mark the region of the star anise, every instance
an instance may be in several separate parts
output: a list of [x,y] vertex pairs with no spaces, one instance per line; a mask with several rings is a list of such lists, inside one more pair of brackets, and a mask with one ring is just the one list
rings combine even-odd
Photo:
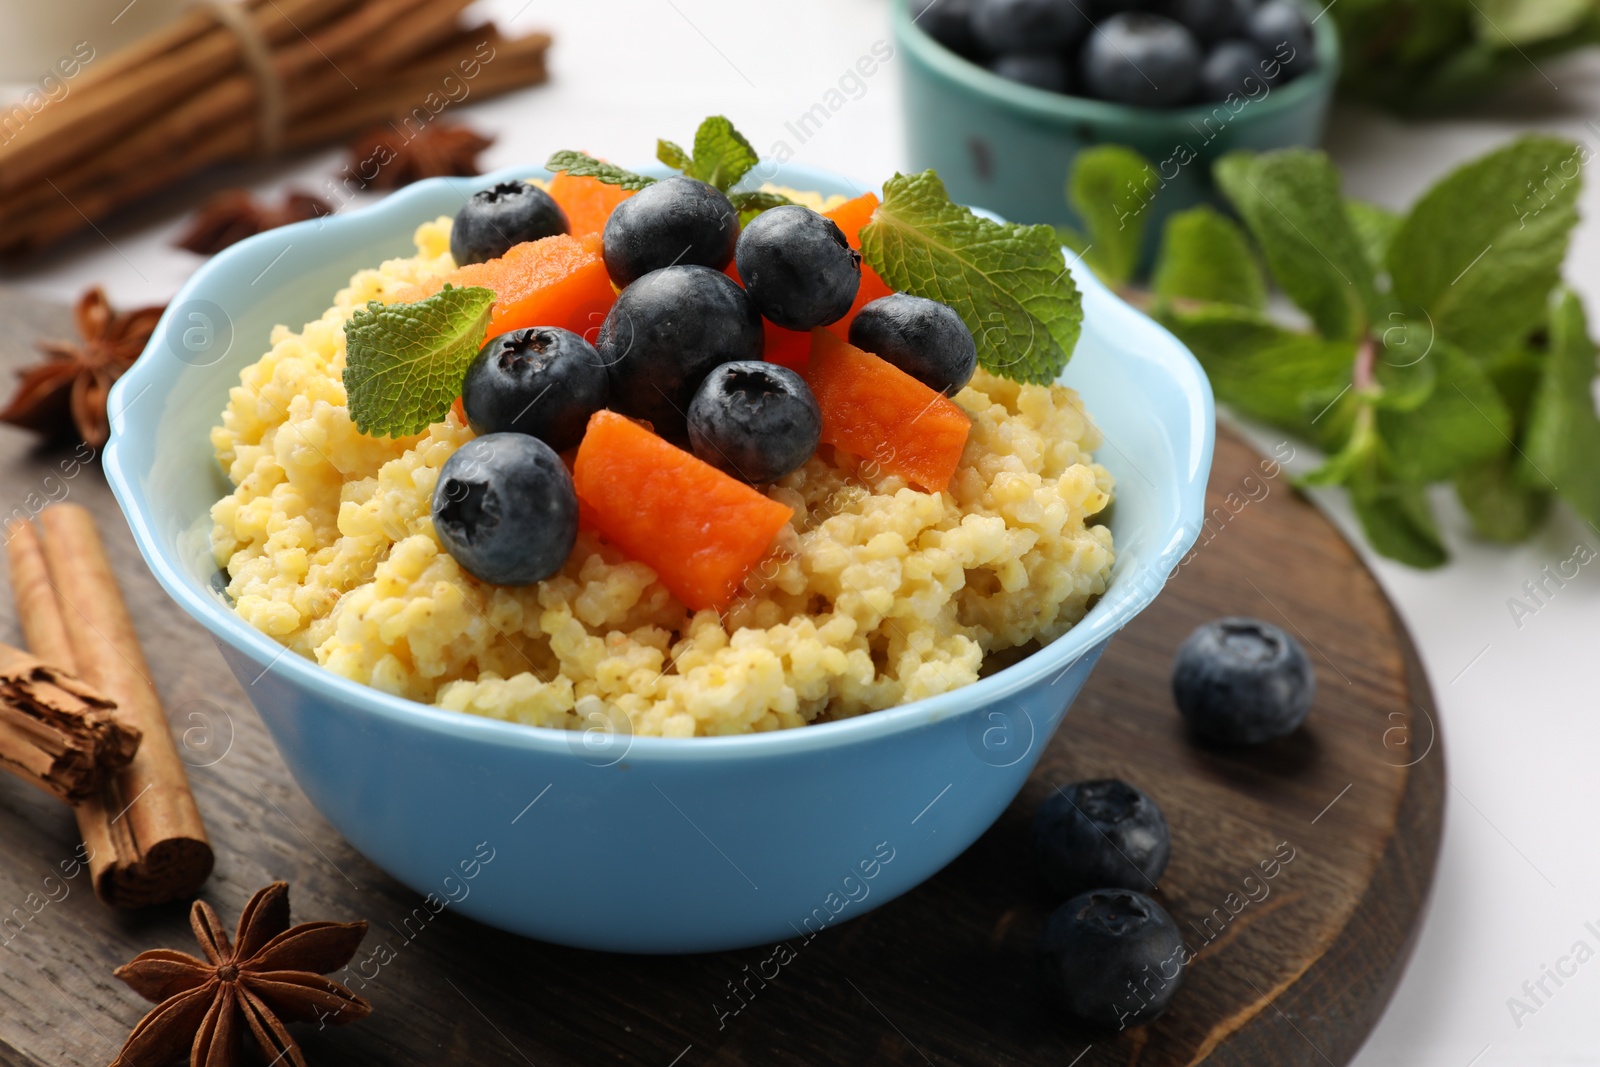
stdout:
[[346,171],[361,181],[366,188],[394,189],[425,178],[441,176],[474,176],[479,174],[478,156],[494,143],[494,139],[464,125],[435,122],[403,135],[393,126],[375,126],[353,142]]
[[74,429],[83,441],[98,448],[108,437],[106,398],[112,384],[132,365],[147,343],[164,308],[156,305],[120,314],[111,307],[102,289],[93,286],[82,295],[74,311],[80,342],[42,341],[37,346],[47,359],[20,372],[19,386],[0,416],[0,420],[36,432],[50,439],[68,437]]
[[333,214],[333,206],[322,198],[296,190],[287,191],[281,205],[274,206],[259,200],[245,189],[227,189],[209,198],[197,212],[187,231],[175,242],[176,246],[203,255],[214,254],[245,238],[288,224]]
[[159,1004],[136,1025],[111,1067],[162,1067],[188,1051],[191,1067],[230,1067],[240,1061],[244,1022],[269,1060],[307,1067],[302,1051],[284,1026],[284,1022],[348,1023],[371,1014],[371,1004],[325,974],[348,964],[367,930],[367,923],[314,922],[289,927],[288,883],[276,882],[257,892],[243,908],[234,941],[230,941],[214,908],[200,900],[192,906],[191,923],[206,960],[168,949],[146,951],[113,972],[142,996]]

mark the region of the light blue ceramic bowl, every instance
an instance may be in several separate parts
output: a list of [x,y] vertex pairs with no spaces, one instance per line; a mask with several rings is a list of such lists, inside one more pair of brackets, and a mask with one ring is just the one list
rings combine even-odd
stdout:
[[[207,438],[241,369],[264,352],[272,325],[312,320],[356,269],[409,253],[415,224],[459,209],[464,194],[493,181],[543,173],[524,167],[477,179],[435,179],[410,186],[366,210],[275,230],[236,245],[207,262],[173,299],[146,352],[110,396],[112,432],[103,465],[144,557],[167,592],[210,632],[307,796],[356,849],[419,893],[432,893],[466,915],[512,932],[568,945],[632,952],[704,951],[769,943],[854,917],[918,885],[968,847],[1012,801],[1111,636],[1150,602],[1197,534],[1213,444],[1213,398],[1202,369],[1178,341],[1078,269],[1086,326],[1064,380],[1079,390],[1108,441],[1099,455],[1118,480],[1111,522],[1119,554],[1109,591],[1071,633],[1012,667],[950,694],[850,720],[760,736],[669,740],[527,727],[426,707],[346,680],[281,647],[231,612],[207,545],[209,507],[229,489]],[[770,176],[790,186],[844,193],[857,188],[830,174],[790,165]]]

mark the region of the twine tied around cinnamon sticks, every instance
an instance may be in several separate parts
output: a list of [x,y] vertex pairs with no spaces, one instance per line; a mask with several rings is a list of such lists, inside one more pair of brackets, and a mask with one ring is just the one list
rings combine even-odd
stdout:
[[246,64],[255,80],[259,106],[259,148],[261,156],[270,157],[281,151],[287,112],[287,100],[283,84],[274,65],[271,47],[242,5],[234,0],[198,0],[192,5],[209,13],[237,37]]
[[96,896],[118,907],[138,907],[192,896],[210,874],[214,857],[133,624],[90,514],[80,506],[62,503],[43,508],[36,525],[23,519],[7,528],[11,584],[24,634],[33,656],[15,653],[9,671],[0,655],[0,700],[8,677],[23,677],[33,685],[56,688],[33,693],[59,701],[62,692],[88,706],[85,732],[99,731],[101,745],[116,749],[74,809],[85,846]]

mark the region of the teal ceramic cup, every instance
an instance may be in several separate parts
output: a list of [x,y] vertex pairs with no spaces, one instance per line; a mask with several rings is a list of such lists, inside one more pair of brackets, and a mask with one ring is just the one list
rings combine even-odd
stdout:
[[1050,92],[1004,79],[946,49],[914,24],[906,0],[893,0],[893,26],[901,63],[909,160],[914,170],[936,169],[956,202],[981,206],[1014,221],[1076,226],[1081,224],[1065,199],[1065,180],[1079,150],[1108,142],[1133,147],[1150,161],[1158,175],[1147,218],[1147,244],[1153,244],[1165,215],[1213,198],[1209,162],[1232,150],[1316,145],[1320,140],[1339,69],[1339,42],[1331,18],[1314,22],[1319,65],[1281,88],[1262,84],[1257,92],[1230,102],[1171,109],[1146,109]]
[[[473,716],[406,700],[344,678],[281,646],[232,611],[209,542],[211,504],[230,490],[208,438],[242,370],[265,350],[274,324],[314,320],[354,271],[409,252],[416,224],[457,211],[471,192],[503,180],[549,175],[538,168],[516,168],[477,178],[434,179],[410,185],[369,208],[268,231],[230,247],[201,266],[168,307],[145,352],[112,391],[104,468],[144,558],[167,592],[215,642],[305,795],[355,849],[418,893],[505,931],[569,945],[626,952],[703,952],[808,937],[906,893],[955,858],[994,822],[1017,794],[1111,637],[1155,598],[1200,531],[1213,444],[1213,397],[1202,369],[1181,343],[1077,266],[1084,311],[1083,334],[1061,380],[1078,390],[1107,442],[1097,455],[1118,482],[1108,519],[1118,554],[1108,590],[1069,633],[1010,666],[941,696],[839,721],[749,736],[689,738],[635,737],[615,729],[555,730]],[[759,177],[828,194],[857,192],[861,184],[804,166],[763,167]]]

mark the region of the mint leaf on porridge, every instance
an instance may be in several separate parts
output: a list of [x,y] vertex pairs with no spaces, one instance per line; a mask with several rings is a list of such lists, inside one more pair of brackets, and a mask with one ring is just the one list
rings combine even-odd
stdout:
[[1260,267],[1246,237],[1235,224],[1207,205],[1172,214],[1166,221],[1156,268],[1150,283],[1153,291],[1159,298],[1230,304],[1258,312],[1265,306],[1266,284]]
[[1300,148],[1257,155],[1245,152],[1230,153],[1215,164],[1214,175],[1219,186],[1238,211],[1262,251],[1278,285],[1310,317],[1320,332],[1330,339],[1354,339],[1364,332],[1373,318],[1375,299],[1374,273],[1346,213],[1340,193],[1338,175],[1325,153]]
[[728,197],[735,209],[739,211],[741,226],[746,224],[757,215],[771,208],[794,203],[789,198],[781,194],[765,191],[731,192]]
[[680,146],[673,142],[658,138],[656,154],[658,161],[667,166],[685,173],[691,172],[693,166],[693,160],[690,154]]
[[417,303],[382,305],[373,300],[346,321],[347,354],[343,377],[350,414],[360,432],[369,436],[403,437],[419,433],[444,417],[459,393],[468,366],[478,352],[490,319],[495,292],[481,287],[458,288],[447,284],[440,292]]
[[654,182],[654,178],[642,175],[594,158],[584,153],[570,150],[562,150],[554,153],[545,163],[545,169],[554,172],[565,172],[574,177],[591,177],[607,184],[615,185],[631,191],[637,191]]
[[1455,342],[1472,354],[1491,354],[1525,336],[1544,316],[1548,297],[1558,283],[1570,231],[1575,223],[1580,166],[1589,156],[1570,140],[1530,135],[1455,171],[1427,192],[1400,226],[1388,250],[1387,263],[1394,294],[1405,308],[1424,308],[1439,336]]
[[1054,228],[1042,225],[1028,226],[990,221],[952,202],[938,176],[932,170],[912,175],[896,175],[885,183],[883,200],[861,232],[862,255],[892,289],[944,302],[956,310],[976,340],[979,364],[994,374],[1024,382],[1051,383],[1066,365],[1080,333],[1082,318],[1081,296],[1067,268]]
[[1153,167],[1137,152],[1119,145],[1099,145],[1079,152],[1067,184],[1067,199],[1085,226],[1088,241],[1082,250],[1083,259],[1108,285],[1117,286],[1129,281],[1137,269],[1149,212],[1159,180]]
[[713,115],[702,122],[696,133],[694,144],[692,166],[686,173],[725,192],[738,182],[759,160],[758,154],[748,140],[738,132],[727,118]]

